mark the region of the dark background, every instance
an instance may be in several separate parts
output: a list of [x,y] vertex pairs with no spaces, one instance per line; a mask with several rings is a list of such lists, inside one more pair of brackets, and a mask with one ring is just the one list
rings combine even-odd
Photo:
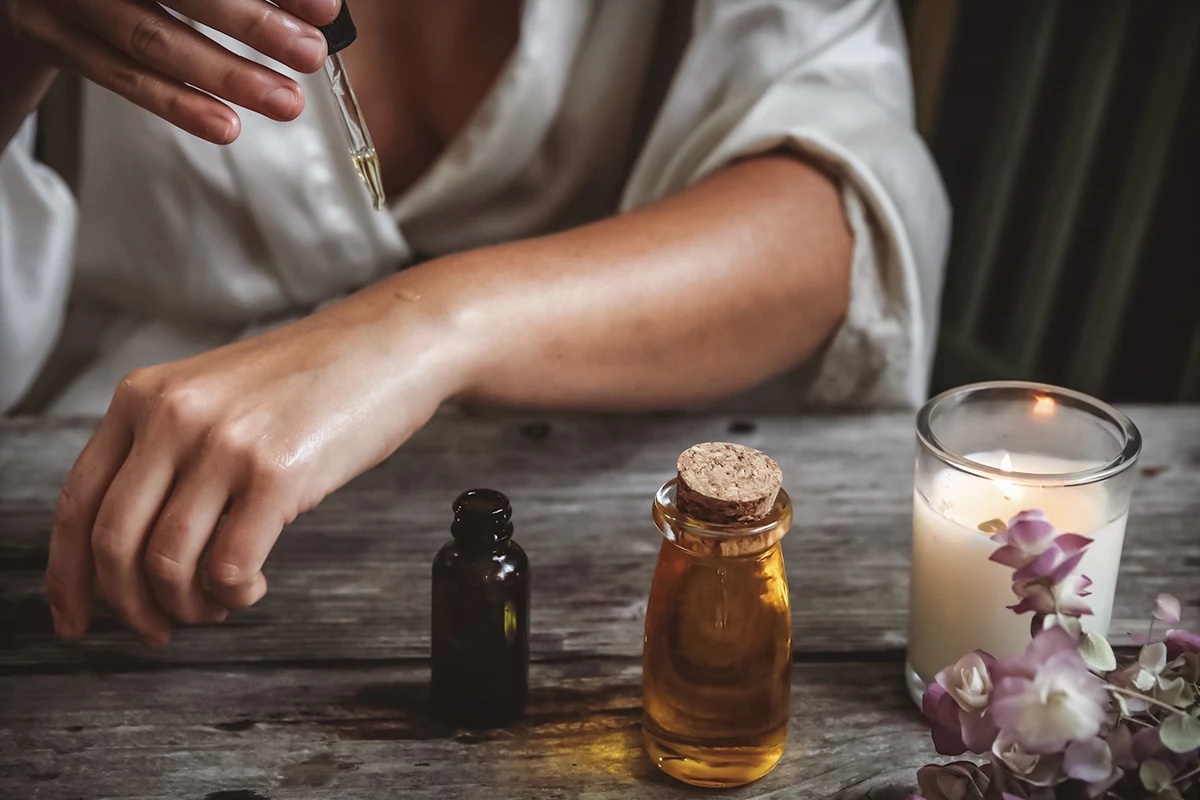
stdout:
[[1070,386],[1116,402],[1200,400],[1200,101],[1200,0],[908,0],[902,3],[909,34],[920,124],[943,173],[955,210],[954,234],[947,276],[933,391],[975,380],[1020,377]]

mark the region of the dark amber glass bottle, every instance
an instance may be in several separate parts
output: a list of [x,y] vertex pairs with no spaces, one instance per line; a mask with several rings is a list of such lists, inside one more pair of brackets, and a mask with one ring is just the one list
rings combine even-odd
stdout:
[[454,502],[453,540],[440,549],[433,563],[431,690],[434,714],[455,725],[483,728],[501,726],[519,717],[525,705],[528,687],[530,570],[526,554],[512,538],[511,505],[502,493],[485,488],[466,491]]

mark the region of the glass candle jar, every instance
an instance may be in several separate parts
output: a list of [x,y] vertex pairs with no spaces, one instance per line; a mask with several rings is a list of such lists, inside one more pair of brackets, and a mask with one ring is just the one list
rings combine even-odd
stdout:
[[1130,469],[1140,453],[1141,437],[1129,418],[1109,405],[1074,391],[1036,383],[1006,381],[976,384],[950,390],[928,401],[918,414],[913,523],[913,554],[910,593],[906,678],[915,703],[940,670],[978,648],[1001,658],[1021,653],[1029,643],[1031,617],[1008,610],[1018,599],[1012,590],[1014,568],[988,560],[997,547],[986,530],[1024,510],[1040,509],[1060,532],[1079,533],[1091,539],[1078,571],[1093,580],[1087,601],[1094,613],[1083,618],[1083,630],[1105,635],[1110,622],[1134,475]]
[[751,782],[771,771],[783,754],[790,712],[791,622],[788,588],[780,542],[792,522],[791,498],[781,488],[767,516],[749,523],[711,524],[688,516],[674,505],[677,478],[662,486],[653,500],[653,518],[663,537],[646,614],[643,661],[643,731],[645,746],[653,762],[673,777],[696,786],[729,787]]

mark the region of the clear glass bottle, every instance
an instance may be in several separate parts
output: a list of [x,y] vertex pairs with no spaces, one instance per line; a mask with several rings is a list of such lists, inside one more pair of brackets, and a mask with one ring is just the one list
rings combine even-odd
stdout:
[[528,694],[530,566],[523,549],[513,540],[512,509],[504,494],[486,488],[466,491],[454,502],[453,540],[440,549],[433,563],[432,588],[431,695],[433,709],[437,717],[456,725],[477,728],[501,726],[520,716]]
[[792,504],[786,492],[780,489],[772,508],[763,518],[747,523],[714,524],[695,519],[675,507],[676,478],[656,492],[652,516],[663,536],[646,615],[643,658],[643,733],[645,746],[654,764],[677,779],[697,786],[730,787],[755,781],[774,768],[784,750],[790,713],[791,619],[788,588],[780,541],[792,522]]

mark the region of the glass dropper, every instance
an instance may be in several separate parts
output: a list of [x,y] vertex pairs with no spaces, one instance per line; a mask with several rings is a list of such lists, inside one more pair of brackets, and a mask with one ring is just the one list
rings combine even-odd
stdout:
[[336,20],[320,29],[326,39],[329,54],[324,66],[346,135],[353,164],[371,196],[375,210],[383,210],[387,202],[382,183],[380,166],[376,150],[340,53],[357,39],[357,31],[351,18],[347,3],[343,0],[339,14]]

